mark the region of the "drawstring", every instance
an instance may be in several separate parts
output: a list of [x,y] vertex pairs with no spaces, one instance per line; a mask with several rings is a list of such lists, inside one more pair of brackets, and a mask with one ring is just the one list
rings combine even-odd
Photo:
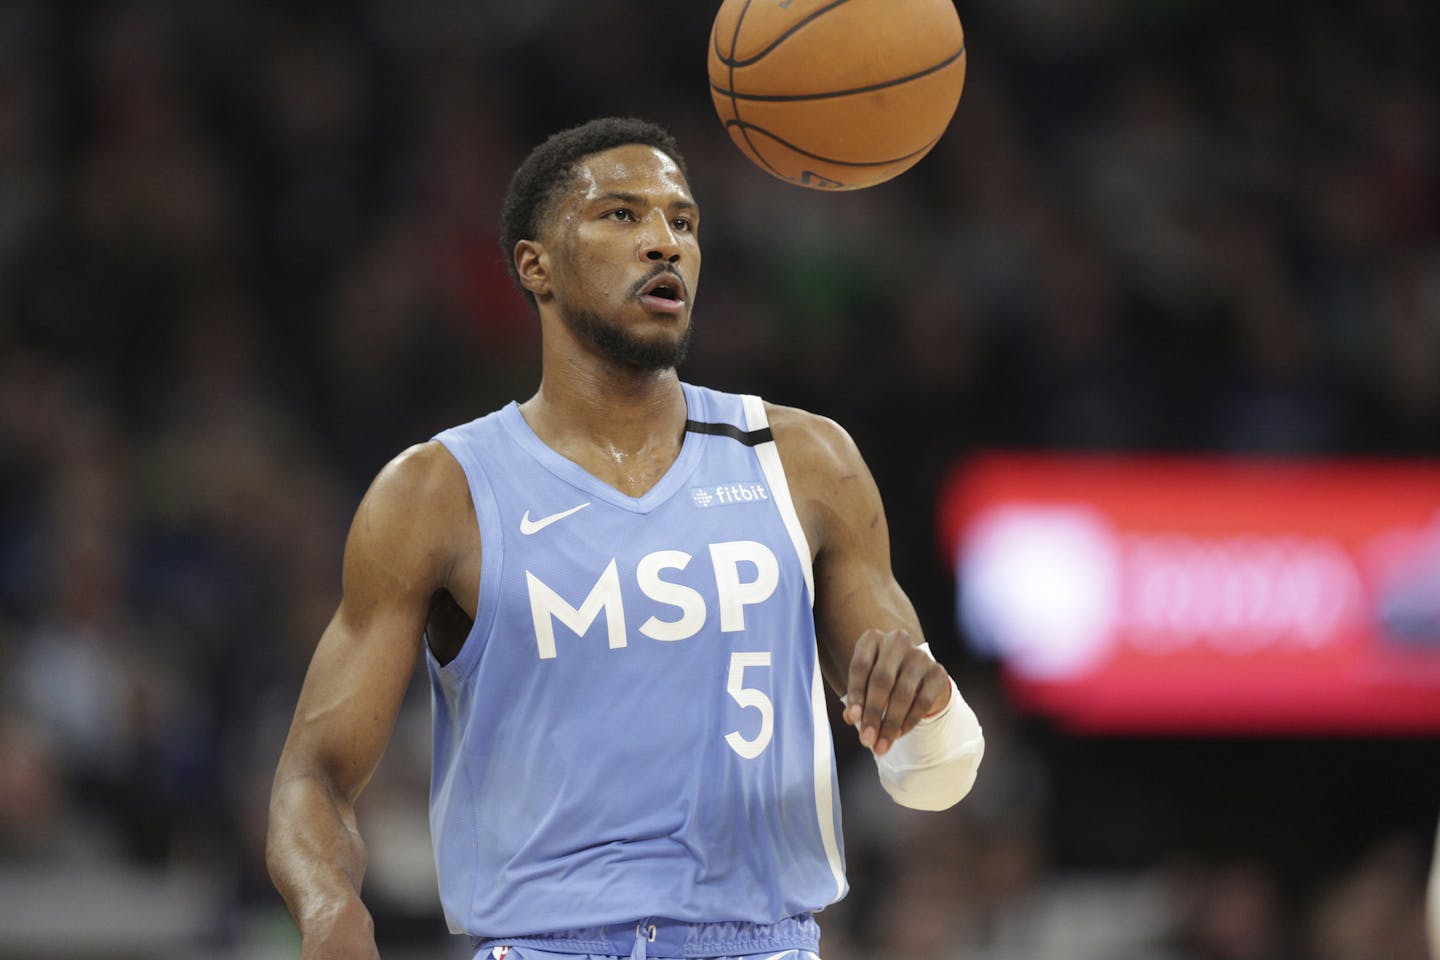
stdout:
[[657,929],[655,924],[637,923],[635,943],[630,956],[631,960],[647,960],[647,953],[646,948],[647,942],[654,942],[657,935]]

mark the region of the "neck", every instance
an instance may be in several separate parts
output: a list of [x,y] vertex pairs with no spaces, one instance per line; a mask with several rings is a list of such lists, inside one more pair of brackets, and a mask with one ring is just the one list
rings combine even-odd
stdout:
[[677,372],[672,368],[649,371],[637,371],[602,362],[579,362],[573,357],[546,364],[538,392],[520,407],[538,436],[557,449],[589,447],[612,455],[631,455],[677,447],[682,438],[688,410]]
[[590,461],[590,452],[600,452],[605,460],[638,456],[673,456],[682,441],[687,410],[678,374],[673,367],[641,370],[614,362],[581,339],[552,311],[542,310],[542,379],[537,393],[520,407],[533,429],[549,445],[580,461]]

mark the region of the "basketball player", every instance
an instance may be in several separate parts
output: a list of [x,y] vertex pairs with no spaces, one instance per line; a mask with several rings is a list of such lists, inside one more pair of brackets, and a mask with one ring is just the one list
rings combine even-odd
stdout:
[[423,636],[432,694],[434,748],[430,816],[443,907],[451,930],[470,936],[476,956],[555,959],[558,955],[813,958],[820,938],[813,914],[846,893],[836,781],[821,678],[846,699],[845,717],[876,758],[883,784],[902,805],[944,809],[968,793],[984,748],[979,725],[946,673],[928,654],[914,610],[891,573],[886,521],[871,475],[846,432],[819,416],[682,383],[675,372],[686,351],[700,266],[699,215],[677,146],[663,129],[635,120],[603,119],[557,134],[535,150],[516,171],[505,206],[502,242],[543,330],[543,374],[537,394],[406,451],[382,470],[358,508],[344,553],[343,598],[313,657],[274,782],[268,843],[268,866],[303,935],[302,959],[377,957],[371,921],[359,894],[366,859],[353,805],[383,753]]

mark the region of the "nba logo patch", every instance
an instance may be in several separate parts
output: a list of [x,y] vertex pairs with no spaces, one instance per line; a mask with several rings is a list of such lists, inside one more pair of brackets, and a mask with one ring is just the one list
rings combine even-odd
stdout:
[[493,960],[505,960],[511,950],[511,946],[506,945],[494,947],[491,952]]

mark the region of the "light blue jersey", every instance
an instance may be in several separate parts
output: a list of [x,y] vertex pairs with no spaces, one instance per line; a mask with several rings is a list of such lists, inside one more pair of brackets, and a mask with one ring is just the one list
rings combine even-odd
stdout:
[[[835,770],[816,649],[810,553],[760,401],[685,385],[689,424],[678,459],[650,491],[634,499],[601,482],[541,442],[515,404],[437,436],[465,470],[479,522],[483,554],[476,621],[457,659],[443,667],[429,657],[434,719],[434,757],[430,814],[443,904],[451,930],[480,938],[506,938],[642,922],[774,924],[821,909],[846,893]],[[805,938],[760,942],[755,951],[814,945]]]

